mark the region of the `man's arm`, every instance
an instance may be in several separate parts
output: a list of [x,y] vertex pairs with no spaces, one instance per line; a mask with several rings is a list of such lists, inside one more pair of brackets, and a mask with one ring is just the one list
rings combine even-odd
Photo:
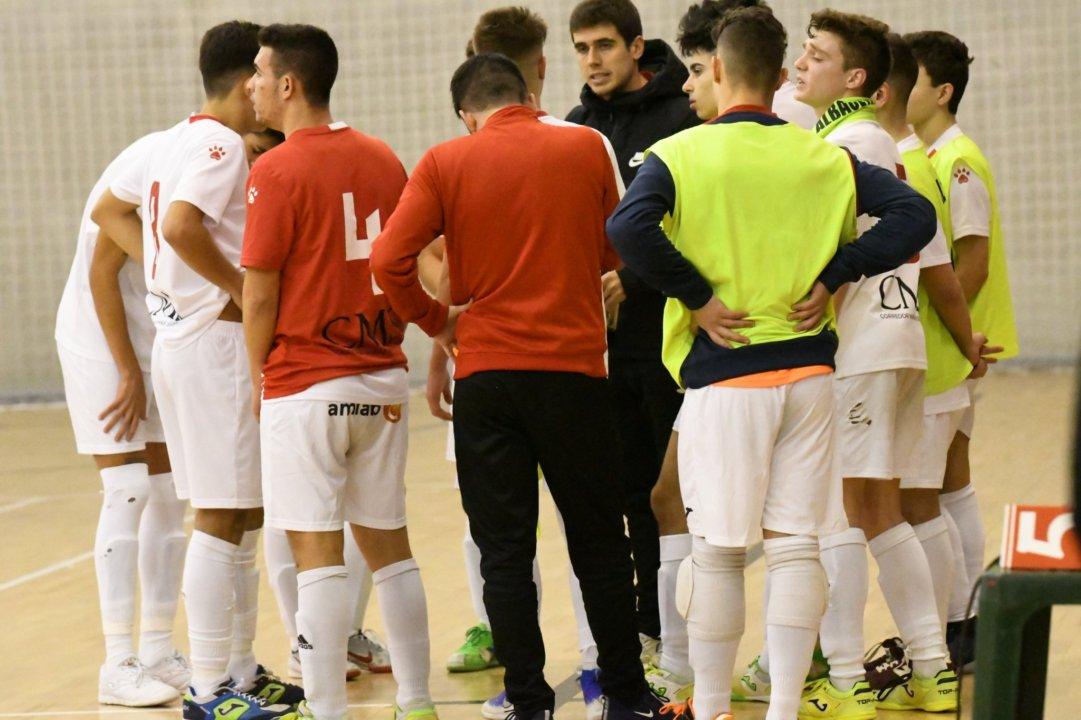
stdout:
[[969,235],[955,241],[954,248],[956,259],[955,273],[963,291],[966,302],[971,303],[985,283],[989,273],[989,238],[985,236],[975,236]]
[[208,281],[227,292],[238,307],[242,304],[243,273],[227,260],[215,243],[203,221],[205,216],[201,209],[186,201],[174,201],[169,205],[161,225],[162,239],[171,246],[183,262]]
[[954,239],[955,271],[968,303],[972,302],[986,281],[989,273],[989,240],[992,218],[992,205],[989,191],[982,179],[965,162],[958,162],[953,169],[950,184],[950,204],[951,222]]
[[264,365],[271,348],[277,325],[280,285],[280,271],[260,269],[249,267],[243,285],[242,312],[244,332],[253,388],[253,412],[259,418],[261,401],[261,378]]
[[421,283],[427,292],[438,299],[440,285],[445,263],[445,238],[440,236],[422,250],[418,257],[418,273]]
[[142,222],[137,213],[139,205],[122,200],[107,188],[101,196],[91,212],[91,219],[111,240],[123,253],[141,263],[143,254],[142,237]]

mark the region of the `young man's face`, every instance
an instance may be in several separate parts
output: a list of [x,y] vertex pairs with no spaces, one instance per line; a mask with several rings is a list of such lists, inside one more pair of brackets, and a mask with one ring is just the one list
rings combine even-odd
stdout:
[[279,81],[274,72],[272,64],[273,49],[266,47],[261,47],[254,61],[255,71],[248,82],[247,88],[255,114],[257,120],[267,126],[280,129],[279,125],[281,110],[281,98],[279,94]]
[[277,140],[264,133],[258,132],[251,132],[243,135],[247,159],[250,166],[264,153],[279,144]]
[[795,99],[805,103],[819,111],[823,110],[840,98],[844,97],[848,90],[847,81],[850,72],[845,70],[840,38],[830,32],[818,31],[804,42],[804,51],[795,64],[797,72],[794,95]]
[[634,39],[628,46],[613,24],[605,24],[590,28],[579,29],[571,35],[576,53],[582,79],[600,98],[607,99],[627,87],[638,72],[638,61],[644,48],[644,41],[640,37]]
[[941,89],[934,86],[924,66],[919,65],[919,72],[917,80],[910,95],[907,106],[907,121],[914,126],[920,126],[927,122],[939,109],[938,100]]
[[690,106],[701,120],[706,121],[715,118],[719,111],[717,101],[714,93],[712,65],[712,53],[705,50],[698,50],[686,57],[689,76],[681,89],[688,95]]

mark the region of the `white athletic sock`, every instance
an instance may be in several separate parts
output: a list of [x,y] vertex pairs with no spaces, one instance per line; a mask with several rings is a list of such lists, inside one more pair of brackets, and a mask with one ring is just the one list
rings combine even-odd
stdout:
[[235,578],[235,604],[233,633],[227,674],[237,683],[238,687],[248,687],[257,673],[257,663],[253,648],[253,642],[256,634],[258,615],[259,572],[256,562],[257,548],[260,530],[245,531],[240,547],[235,556],[236,573]]
[[690,554],[692,542],[690,533],[660,536],[660,564],[658,572],[658,598],[661,632],[661,651],[660,666],[665,670],[689,681],[692,677],[688,654],[688,642],[686,622],[677,609],[675,597],[679,565]]
[[959,530],[963,551],[963,565],[967,578],[966,602],[984,569],[984,559],[986,539],[985,531],[976,496],[974,484],[970,484],[954,492],[939,494],[940,508],[949,512]]
[[171,472],[149,476],[149,496],[139,529],[139,572],[141,588],[141,608],[139,654],[140,660],[144,665],[152,666],[175,651],[172,634],[179,598],[187,540],[183,522],[187,503],[177,498]]
[[428,619],[425,594],[416,560],[409,558],[384,567],[372,574],[387,635],[387,647],[392,660],[392,673],[397,683],[396,705],[405,709],[431,704],[428,681],[430,672]]
[[475,617],[477,621],[490,628],[490,624],[483,599],[483,590],[484,584],[480,568],[481,553],[479,548],[471,537],[469,525],[467,521],[463,543],[466,573]]
[[298,609],[298,588],[296,567],[286,532],[279,529],[267,527],[263,535],[264,551],[268,582],[275,596],[284,628],[292,649],[297,648],[297,635],[296,616]]
[[227,670],[233,627],[237,545],[196,530],[192,535],[188,547],[182,584],[188,624],[192,678],[191,685],[197,696],[207,695],[229,679]]
[[689,643],[689,658],[695,681],[695,713],[697,717],[712,718],[731,709],[731,688],[736,656],[745,621],[744,568],[746,557],[746,549],[711,546],[702,537],[692,537],[690,602],[687,608],[687,628]]
[[935,588],[927,558],[910,523],[903,522],[869,541],[868,546],[879,567],[878,583],[910,656],[915,674],[924,678],[933,676],[946,668],[946,646],[935,600]]
[[299,610],[297,616],[299,650],[306,700],[314,716],[320,720],[344,720],[347,714],[347,705],[345,680],[348,631],[355,597],[350,591],[348,569],[342,565],[319,568],[298,573]]
[[[960,533],[951,515],[940,506],[941,518],[945,521],[953,559],[954,572],[948,606],[948,622],[956,622],[965,620],[968,607],[969,596],[966,570],[963,561],[964,555]],[[973,602],[973,611],[975,606]]]
[[106,664],[117,665],[133,653],[133,633],[136,578],[139,548],[138,536],[140,520],[148,501],[149,489],[148,471],[146,463],[136,463],[101,469],[100,474],[103,486],[103,498],[95,538],[94,554],[103,631],[106,650]]
[[580,658],[580,663],[583,669],[597,669],[598,649],[586,616],[583,597],[581,591],[580,584],[572,568],[568,564],[568,577],[570,592],[570,600],[575,619],[578,637],[578,643]]
[[940,515],[931,520],[912,527],[925,553],[934,586],[934,593],[940,626],[944,630],[948,617],[950,596],[953,586],[955,571],[955,558],[950,540],[948,524],[945,516]]
[[[826,606],[828,593],[826,578],[819,560],[819,544],[815,538],[808,536],[788,536],[764,540],[763,546],[768,572],[771,577],[771,593],[766,615],[770,660],[771,693],[766,720],[791,720],[798,712],[802,692],[810,666],[821,619]],[[862,651],[859,658],[862,673]]]
[[363,629],[366,613],[369,603],[372,590],[372,573],[353,537],[350,527],[347,523],[345,527],[344,550],[344,557],[349,576],[349,590],[350,596],[355,598],[351,620],[350,634]]
[[[769,682],[769,664],[768,641],[768,627],[763,627],[764,633],[762,646],[758,660],[759,669],[762,675],[759,679]],[[763,619],[768,611],[771,586],[769,573],[767,571],[764,581],[762,600],[763,604]]]
[[[829,600],[827,609],[822,619],[820,631],[822,650],[830,665],[830,679],[840,690],[849,690],[858,681],[865,677],[863,662],[863,622],[869,586],[867,551],[867,543],[863,530],[856,528],[850,528],[844,531],[820,538],[821,561],[829,584]],[[778,645],[771,643],[771,677],[776,684],[774,668],[776,660],[772,655]],[[775,593],[777,589],[775,583],[771,591]]]

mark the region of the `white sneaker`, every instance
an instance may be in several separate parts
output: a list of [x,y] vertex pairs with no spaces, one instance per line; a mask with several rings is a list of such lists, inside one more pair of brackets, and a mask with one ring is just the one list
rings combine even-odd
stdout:
[[187,690],[190,683],[192,673],[190,665],[187,659],[176,650],[172,655],[166,656],[153,665],[146,667],[146,672],[152,677],[175,688],[182,693]]
[[[293,649],[290,653],[287,665],[287,674],[290,679],[302,679],[302,669],[298,649]],[[362,674],[361,668],[351,661],[347,660],[346,665],[346,681],[350,681],[354,680]]]
[[659,664],[661,649],[660,647],[661,643],[659,638],[654,638],[643,633],[639,633],[639,637],[642,648],[640,658],[643,665],[655,665]]
[[391,673],[391,661],[389,652],[376,633],[372,629],[367,630],[359,630],[349,638],[348,645],[349,660],[361,668],[373,673]]
[[507,699],[506,692],[504,691],[494,697],[489,699],[482,705],[481,712],[482,717],[488,720],[505,720],[511,717],[514,711],[513,705]]
[[133,654],[118,665],[102,665],[99,674],[99,702],[103,704],[142,707],[158,706],[172,702],[178,698],[180,694],[176,688],[152,677]]

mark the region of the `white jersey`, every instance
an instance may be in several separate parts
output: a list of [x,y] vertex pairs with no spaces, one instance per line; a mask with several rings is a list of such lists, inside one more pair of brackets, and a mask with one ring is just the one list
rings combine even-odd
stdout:
[[217,247],[227,260],[239,269],[245,217],[245,187],[248,171],[244,144],[241,136],[212,117],[193,115],[161,133],[145,161],[126,170],[111,185],[112,192],[120,199],[141,205],[146,220],[143,224],[144,270],[148,292],[147,303],[159,333],[159,341],[167,347],[180,347],[198,337],[219,315],[229,300],[229,294],[204,278],[184,263],[161,234],[162,222],[172,203],[182,201],[192,204],[204,213],[204,224]]
[[794,98],[795,84],[786,80],[775,93],[771,111],[781,119],[809,130],[814,130],[818,118],[813,108]]
[[[137,140],[122,151],[107,167],[92,189],[83,211],[73,261],[58,308],[55,331],[56,342],[67,351],[83,358],[112,363],[113,359],[96,313],[89,280],[90,267],[97,241],[99,228],[90,218],[91,212],[112,181],[132,165],[139,165],[147,155],[159,133],[152,133]],[[149,372],[151,350],[156,330],[146,308],[146,288],[142,269],[136,261],[129,258],[118,273],[118,280],[123,301],[129,336],[139,363],[144,372]]]
[[[840,378],[860,374],[898,368],[926,369],[926,347],[917,302],[920,263],[914,259],[893,270],[869,278],[865,277],[849,285],[838,319],[839,348],[836,357],[836,376]],[[826,138],[829,142],[845,147],[860,160],[886,169],[899,176],[903,171],[903,164],[895,141],[877,122],[861,120],[842,124]],[[857,221],[859,234],[866,232],[877,220],[861,215]]]
[[[952,170],[949,196],[952,231],[955,240],[969,236],[989,237],[992,214],[990,194],[984,181],[965,162],[957,162]],[[947,143],[964,134],[959,125],[955,123],[942,134],[928,149],[928,153],[933,154]]]

